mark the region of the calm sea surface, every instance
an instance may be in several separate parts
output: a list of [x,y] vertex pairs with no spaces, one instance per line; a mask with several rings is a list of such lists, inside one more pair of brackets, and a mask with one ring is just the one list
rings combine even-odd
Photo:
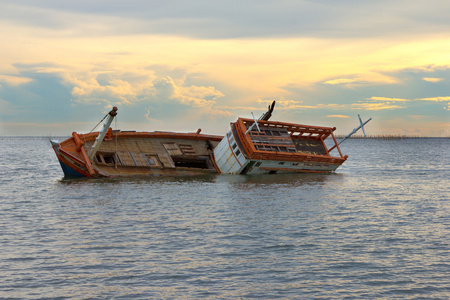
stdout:
[[450,299],[450,139],[364,140],[349,140],[342,144],[342,151],[351,157],[333,174],[270,175],[253,177],[220,175],[199,177],[67,180],[66,181],[47,138],[0,138],[0,299],[333,299]]

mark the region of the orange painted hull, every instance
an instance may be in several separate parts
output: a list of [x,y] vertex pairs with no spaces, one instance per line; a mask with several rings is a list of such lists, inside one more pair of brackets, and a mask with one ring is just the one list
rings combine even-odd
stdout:
[[[209,168],[196,168],[169,166],[160,165],[156,166],[147,165],[137,162],[133,165],[117,164],[113,165],[109,163],[100,162],[95,159],[91,161],[88,157],[89,147],[94,141],[99,133],[95,132],[87,134],[79,134],[74,132],[71,138],[59,143],[52,141],[52,146],[60,163],[65,176],[68,177],[105,177],[124,176],[147,175],[187,175],[209,173],[218,173],[213,162],[208,163]],[[135,156],[147,152],[157,155],[154,150],[145,150],[145,143],[150,144],[154,141],[182,141],[186,144],[198,144],[205,148],[209,145],[216,145],[222,138],[222,136],[208,135],[197,133],[148,132],[114,131],[110,129],[107,134],[102,146],[117,147],[126,149],[122,152],[126,154],[130,153]],[[130,147],[130,140],[136,144],[135,148]],[[202,158],[204,160],[208,154],[205,149]],[[127,140],[128,144],[122,142]]]
[[[72,137],[60,143],[51,142],[66,177],[97,177],[186,175],[209,174],[247,174],[315,172],[332,172],[347,160],[347,156],[343,156],[333,133],[336,128],[304,125],[283,122],[259,121],[258,131],[253,129],[254,120],[240,118],[231,125],[231,129],[225,137],[214,135],[200,134],[200,130],[194,133],[113,131],[110,127],[98,149],[93,144],[100,132],[84,134],[72,133]],[[328,148],[324,140],[331,136],[334,145]],[[333,156],[329,153],[335,148],[339,156]]]

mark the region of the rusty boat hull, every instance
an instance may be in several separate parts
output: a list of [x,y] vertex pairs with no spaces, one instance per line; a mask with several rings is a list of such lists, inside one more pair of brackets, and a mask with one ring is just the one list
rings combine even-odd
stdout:
[[[334,128],[311,126],[280,122],[260,121],[261,131],[244,132],[253,120],[239,118],[237,122],[231,124],[231,129],[225,136],[209,135],[197,133],[149,132],[113,131],[110,127],[104,140],[92,159],[88,157],[99,132],[84,134],[73,132],[71,137],[61,142],[52,141],[52,145],[64,173],[65,177],[106,177],[129,176],[162,176],[212,174],[255,174],[296,173],[303,172],[316,173],[333,172],[348,158],[341,153],[333,133]],[[331,136],[331,147],[327,147],[324,140]],[[329,153],[335,148],[339,156],[333,156]]]
[[[52,141],[52,145],[66,177],[100,177],[133,176],[191,175],[206,174],[263,174],[311,172],[333,172],[346,161],[347,156],[343,156],[334,135],[335,127],[329,127],[306,125],[275,121],[269,121],[275,105],[275,101],[259,119],[238,118],[236,122],[230,123],[230,131],[224,136],[202,134],[200,129],[193,133],[158,132],[143,132],[112,130],[109,126],[118,112],[116,106],[105,116],[102,130],[85,134],[73,132],[71,137],[61,142]],[[337,155],[330,154],[334,150]]]
[[50,141],[66,177],[105,177],[128,176],[151,176],[174,175],[219,174],[212,155],[212,149],[222,140],[223,136],[208,135],[196,133],[150,132],[114,131],[110,128],[104,140],[92,159],[88,157],[99,132],[95,132],[87,134],[72,133],[72,137],[62,142]]

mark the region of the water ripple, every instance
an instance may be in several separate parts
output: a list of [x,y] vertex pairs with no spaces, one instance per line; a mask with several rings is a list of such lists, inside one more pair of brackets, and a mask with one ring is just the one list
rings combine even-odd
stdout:
[[0,298],[15,299],[300,299],[446,299],[450,293],[449,238],[449,169],[448,140],[407,140],[397,141],[349,140],[344,152],[351,157],[335,174],[300,174],[288,176],[200,176],[196,177],[77,180],[65,180],[46,139],[3,139],[0,159],[2,192],[0,196],[0,233],[1,257]]

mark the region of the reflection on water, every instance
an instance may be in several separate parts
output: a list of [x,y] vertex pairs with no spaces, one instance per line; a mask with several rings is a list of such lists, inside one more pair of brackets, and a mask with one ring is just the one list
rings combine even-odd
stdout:
[[223,175],[211,174],[188,176],[161,176],[153,177],[143,176],[104,178],[62,178],[59,182],[65,186],[76,185],[81,186],[88,185],[98,185],[102,186],[109,185],[121,185],[146,184],[150,185],[171,184],[199,184],[203,183],[222,184],[236,187],[249,188],[268,185],[280,185],[288,187],[294,187],[310,185],[312,186],[325,184],[329,183],[333,184],[340,181],[344,175],[339,173],[327,173],[323,174],[309,173],[293,173],[291,174],[275,174],[253,175]]
[[[449,291],[448,274],[449,197],[447,179],[449,175],[449,140],[398,141],[349,140],[343,151],[350,158],[337,172],[329,174],[307,174],[246,176],[216,175],[179,177],[76,179],[63,179],[61,170],[46,140],[15,139],[3,144],[0,160],[2,192],[0,196],[0,244],[4,254],[1,261],[0,298],[41,298],[80,299],[93,298],[174,299],[273,298],[292,299],[445,299]],[[29,157],[31,150],[42,155]]]
[[248,184],[252,186],[265,185],[283,185],[295,187],[295,186],[312,185],[324,184],[328,182],[332,182],[338,179],[342,174],[336,173],[317,174],[313,173],[296,173],[292,174],[272,174],[256,175],[252,176],[248,175],[225,175],[217,176],[217,182],[221,183],[225,182],[231,184]]

